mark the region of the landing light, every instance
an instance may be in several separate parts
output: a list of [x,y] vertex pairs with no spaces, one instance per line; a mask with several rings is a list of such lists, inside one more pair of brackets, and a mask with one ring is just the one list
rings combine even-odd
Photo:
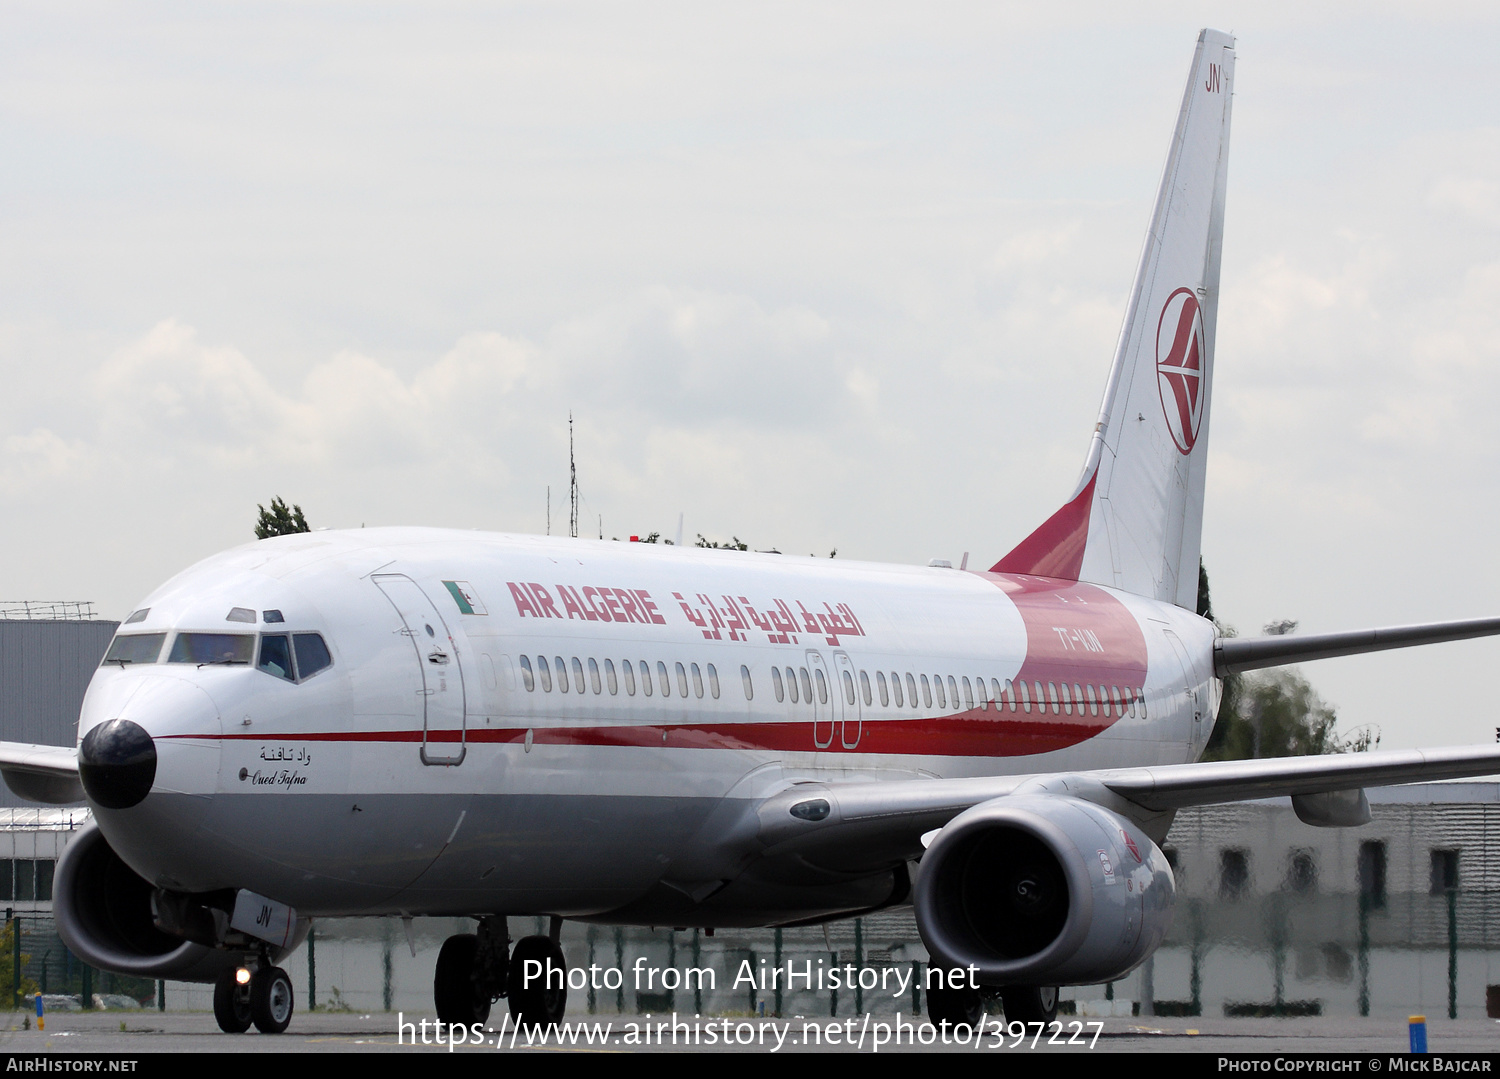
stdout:
[[248,984],[251,979],[251,971],[245,967],[240,967],[235,972],[235,980],[237,984],[242,985]]

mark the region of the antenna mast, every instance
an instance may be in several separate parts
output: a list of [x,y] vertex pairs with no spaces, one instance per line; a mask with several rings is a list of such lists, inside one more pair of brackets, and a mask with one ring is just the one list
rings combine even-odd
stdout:
[[574,455],[573,419],[570,411],[569,418],[570,479],[570,535],[573,539],[578,537],[578,488],[576,476],[576,465]]

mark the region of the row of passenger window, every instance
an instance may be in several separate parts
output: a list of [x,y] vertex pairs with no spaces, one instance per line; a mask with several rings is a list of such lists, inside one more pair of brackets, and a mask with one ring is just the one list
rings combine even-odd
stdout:
[[[652,669],[647,660],[639,660],[639,678],[635,662],[621,660],[618,672],[614,660],[604,659],[602,670],[598,661],[592,657],[587,660],[587,675],[580,657],[571,657],[571,686],[578,694],[586,693],[590,687],[595,695],[606,692],[617,696],[622,684],[627,695],[636,696],[638,684],[642,695],[649,697],[655,692]],[[569,663],[561,656],[555,656],[550,664],[546,656],[537,655],[534,668],[531,657],[522,654],[520,661],[523,682],[527,690],[553,692],[554,672],[557,691],[565,694],[570,691]],[[705,693],[705,669],[694,663],[675,662],[677,696],[703,698]],[[673,679],[666,663],[658,660],[655,672],[655,682],[663,698],[673,695]],[[720,681],[715,665],[710,663],[706,665],[707,690],[713,699],[720,699]],[[748,670],[742,667],[742,672],[748,680]]]
[[[991,679],[948,676],[876,671],[873,681],[866,670],[858,673],[860,695],[866,707],[872,707],[877,693],[881,707],[914,708],[922,707],[959,708],[1045,714],[1146,718],[1146,702],[1140,688],[1095,685],[1033,682]],[[599,693],[618,695],[622,681],[627,695],[636,696],[638,681],[642,695],[653,696],[653,671],[647,660],[635,662],[623,659],[617,669],[613,660],[586,659],[574,658],[536,656],[519,658],[526,690],[553,692],[554,676],[558,692]],[[828,704],[829,690],[823,669],[771,667],[771,681],[776,702],[813,702]],[[697,663],[675,662],[677,696],[698,698],[704,697],[704,672]],[[673,695],[673,680],[666,662],[656,661],[655,681],[663,698]],[[856,705],[856,690],[852,671],[840,671],[846,703]],[[710,697],[720,699],[719,677],[714,664],[705,665]],[[742,687],[746,701],[754,699],[754,685],[748,666],[741,665]]]
[[[1071,687],[1066,683],[1043,682],[992,678],[976,677],[972,684],[967,676],[956,679],[953,675],[915,676],[909,671],[904,676],[891,671],[888,684],[885,672],[876,672],[875,680],[881,705],[903,707],[903,696],[910,707],[917,708],[917,686],[919,680],[923,705],[931,709],[935,699],[937,708],[960,707],[960,684],[964,709],[973,709],[1031,713],[1102,716],[1146,718],[1145,697],[1139,688],[1097,685],[1073,683]],[[872,704],[871,681],[866,671],[859,674],[864,704]],[[844,674],[847,703],[854,703],[854,691],[849,675]]]

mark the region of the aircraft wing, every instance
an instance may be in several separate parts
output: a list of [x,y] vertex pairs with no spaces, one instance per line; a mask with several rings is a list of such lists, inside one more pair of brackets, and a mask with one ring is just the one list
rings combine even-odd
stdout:
[[77,752],[75,748],[26,743],[0,742],[0,775],[13,793],[26,800],[54,804],[64,804],[83,801],[84,795],[78,776]]
[[790,855],[823,867],[849,871],[922,855],[925,836],[973,806],[1018,792],[1074,797],[1101,804],[1150,830],[1152,822],[1167,823],[1166,813],[1186,807],[1290,795],[1299,816],[1307,823],[1328,826],[1357,825],[1369,819],[1363,787],[1500,775],[1500,744],[1415,750],[1399,750],[967,779],[915,780],[845,784],[799,783],[765,800],[758,808],[760,841],[767,856]]

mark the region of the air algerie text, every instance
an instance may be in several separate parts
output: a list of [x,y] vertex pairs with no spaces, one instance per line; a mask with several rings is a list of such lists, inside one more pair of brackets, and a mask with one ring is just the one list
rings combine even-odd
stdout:
[[[814,603],[811,608],[801,600],[772,599],[757,606],[747,597],[724,595],[717,600],[707,594],[671,592],[684,617],[698,629],[707,640],[745,641],[754,629],[764,633],[771,644],[797,644],[799,635],[822,637],[829,646],[838,646],[841,637],[866,636],[862,624],[848,604]],[[593,621],[666,625],[667,621],[648,590],[554,584],[551,589],[537,582],[506,582],[520,617],[571,619]]]

